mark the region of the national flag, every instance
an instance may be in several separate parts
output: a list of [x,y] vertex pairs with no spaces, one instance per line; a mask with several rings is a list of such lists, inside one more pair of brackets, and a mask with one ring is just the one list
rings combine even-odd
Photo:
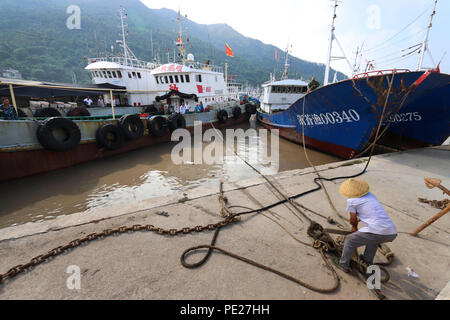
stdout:
[[277,49],[275,49],[275,60],[277,60]]
[[197,85],[197,89],[199,94],[202,94],[203,92],[203,86],[201,85]]
[[233,51],[232,50],[227,43],[225,43],[226,49],[226,54],[227,56],[234,57]]

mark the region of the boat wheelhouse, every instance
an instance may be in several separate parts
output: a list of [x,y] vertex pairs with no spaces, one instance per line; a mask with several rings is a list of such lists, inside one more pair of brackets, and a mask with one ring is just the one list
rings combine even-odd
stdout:
[[261,109],[266,113],[271,113],[278,112],[286,110],[298,100],[302,98],[308,91],[308,85],[305,81],[293,79],[284,79],[286,80],[273,81],[266,83],[262,85],[263,89],[263,97],[261,103]]

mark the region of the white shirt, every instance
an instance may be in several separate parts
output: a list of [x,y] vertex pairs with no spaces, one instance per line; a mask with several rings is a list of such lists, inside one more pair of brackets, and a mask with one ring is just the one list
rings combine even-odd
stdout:
[[359,230],[360,232],[381,235],[395,235],[398,233],[395,226],[382,206],[377,199],[372,193],[370,193],[360,198],[352,198],[347,200],[347,211],[351,213],[356,213],[358,218],[362,221],[365,227]]
[[186,107],[182,105],[180,108],[180,114],[184,115],[186,112]]
[[94,102],[90,99],[86,99],[88,98],[84,99],[84,101],[87,106],[91,106],[93,103]]
[[105,105],[104,106],[104,101],[101,99],[99,99],[97,105],[98,103],[98,107],[104,107]]

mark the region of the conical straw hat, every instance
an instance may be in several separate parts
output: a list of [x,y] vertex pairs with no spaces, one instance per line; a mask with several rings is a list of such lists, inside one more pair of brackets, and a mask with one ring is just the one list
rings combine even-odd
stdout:
[[359,198],[364,196],[368,194],[370,190],[370,187],[368,183],[363,180],[357,179],[349,179],[340,186],[340,190],[339,190],[342,195],[348,198]]

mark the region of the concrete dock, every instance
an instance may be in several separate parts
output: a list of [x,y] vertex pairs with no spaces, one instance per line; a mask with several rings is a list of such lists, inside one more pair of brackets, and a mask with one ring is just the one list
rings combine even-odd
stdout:
[[[190,270],[180,264],[181,253],[192,246],[209,245],[214,232],[209,232],[173,237],[163,236],[147,232],[136,232],[97,240],[60,255],[0,285],[0,299],[179,299],[198,300],[221,299],[254,300],[265,299],[274,300],[377,299],[361,281],[338,270],[341,281],[340,288],[333,294],[319,294],[276,275],[215,252],[202,268]],[[439,178],[448,189],[450,185],[450,146],[374,156],[367,172],[362,178],[369,182],[372,191],[382,203],[400,232],[396,241],[389,245],[395,255],[395,262],[388,268],[392,280],[381,288],[388,299],[401,300],[405,299],[430,300],[448,295],[448,283],[450,279],[450,216],[445,216],[415,238],[408,234],[440,211],[417,199],[441,200],[449,198],[436,189],[430,190],[425,187],[424,178]],[[88,234],[122,226],[145,225],[149,224],[166,229],[190,227],[221,222],[218,187],[213,189],[200,188],[181,194],[113,207],[103,208],[62,217],[52,221],[32,223],[0,230],[0,275],[17,265],[26,263],[32,258]],[[218,237],[217,246],[288,274],[317,287],[327,288],[333,285],[333,278],[317,251],[294,240],[284,229],[303,242],[313,243],[306,233],[309,224],[305,219],[294,214],[288,205],[281,205],[262,215],[246,216],[240,223],[224,228]],[[231,206],[243,206],[257,209],[277,202],[282,198],[261,178],[225,184],[225,194]],[[285,194],[292,196],[314,188],[315,173],[311,168],[280,173],[270,178]],[[322,176],[329,178],[357,174],[364,168],[365,159],[317,167]],[[301,204],[327,217],[343,222],[332,210],[323,190],[296,200]],[[346,216],[346,200],[338,192],[340,181],[324,183],[339,213]],[[69,289],[66,282],[73,274],[67,273],[69,266],[78,266],[81,272],[80,289]],[[327,228],[336,228],[319,216],[306,212],[313,219]],[[199,261],[204,254],[193,254],[188,262]],[[407,268],[412,269],[419,277],[408,276]],[[376,261],[382,261],[383,257],[377,256]]]

